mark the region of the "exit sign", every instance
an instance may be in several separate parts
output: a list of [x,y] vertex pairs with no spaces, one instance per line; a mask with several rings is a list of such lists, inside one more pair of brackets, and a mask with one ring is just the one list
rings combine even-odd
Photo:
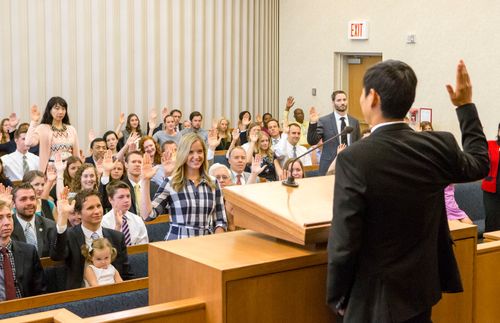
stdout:
[[350,21],[348,25],[348,39],[368,39],[368,25],[367,21]]

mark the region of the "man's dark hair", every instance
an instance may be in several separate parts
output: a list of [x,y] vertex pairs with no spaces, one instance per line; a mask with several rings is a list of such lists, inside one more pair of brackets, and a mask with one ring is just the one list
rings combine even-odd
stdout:
[[33,191],[36,195],[34,187],[28,182],[23,182],[16,186],[15,186],[13,190],[12,191],[13,200],[15,203],[17,192],[20,190],[33,190]]
[[171,116],[173,116],[173,113],[177,112],[180,113],[180,114],[182,118],[182,111],[181,111],[178,109],[173,109],[170,113]]
[[343,94],[347,96],[346,92],[342,90],[337,90],[333,92],[331,96],[332,101],[335,101],[336,96],[340,94]]
[[364,76],[363,83],[366,97],[372,88],[378,94],[381,100],[381,104],[382,114],[384,118],[393,119],[403,119],[414,102],[417,82],[417,78],[414,72],[410,66],[403,62],[395,60],[388,60],[377,64],[368,69]]
[[75,202],[74,211],[77,213],[81,213],[83,206],[84,202],[86,201],[88,197],[93,196],[97,196],[101,201],[101,196],[97,190],[83,190],[79,192],[78,192],[74,198]]
[[278,126],[279,129],[280,126],[279,121],[277,119],[273,118],[269,120],[268,120],[267,124],[269,124],[271,122],[276,122]]
[[94,148],[94,144],[100,142],[104,142],[105,146],[106,144],[106,142],[104,138],[102,138],[98,137],[98,138],[93,139],[90,145],[91,150],[92,149]]
[[122,181],[113,181],[106,186],[106,190],[108,197],[113,198],[116,193],[118,189],[126,189],[130,190],[130,186],[126,183]]
[[202,118],[203,120],[203,118],[202,114],[198,111],[194,111],[190,114],[189,119],[191,122],[193,119],[193,118],[198,116]]

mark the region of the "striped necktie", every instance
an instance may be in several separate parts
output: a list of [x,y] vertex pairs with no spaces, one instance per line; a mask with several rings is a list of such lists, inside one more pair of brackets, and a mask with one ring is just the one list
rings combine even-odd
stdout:
[[37,245],[37,241],[35,236],[33,228],[30,222],[27,222],[26,225],[24,232],[26,240],[27,243],[32,245],[36,248],[38,247]]
[[91,235],[91,239],[94,240],[100,239],[99,238],[99,236],[97,232],[93,232]]
[[293,146],[293,155],[292,156],[293,158],[297,158],[297,147],[295,146]]
[[126,246],[130,246],[131,244],[131,238],[128,224],[127,219],[128,218],[124,215],[122,218],[122,226],[121,230],[125,237],[125,242]]
[[27,156],[25,155],[23,155],[23,164],[22,162],[23,170],[23,174],[26,174],[29,170],[29,166],[27,160]]

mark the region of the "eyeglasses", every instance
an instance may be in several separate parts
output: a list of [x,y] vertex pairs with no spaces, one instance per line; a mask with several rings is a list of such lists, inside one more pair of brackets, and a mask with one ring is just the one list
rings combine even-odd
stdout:
[[228,180],[230,178],[226,175],[219,175],[214,177],[216,177],[216,179],[226,181],[224,180]]

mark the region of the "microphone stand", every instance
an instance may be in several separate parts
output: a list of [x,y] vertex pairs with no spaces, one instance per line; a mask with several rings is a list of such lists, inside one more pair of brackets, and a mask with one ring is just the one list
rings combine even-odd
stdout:
[[[343,131],[320,144],[316,146],[311,148],[304,153],[297,157],[293,159],[294,160],[290,163],[291,164],[293,169],[293,164],[298,160],[304,156],[316,150],[324,145],[329,142],[343,135],[346,135],[352,132],[353,128],[350,126],[346,126]],[[299,186],[295,179],[292,175],[291,171],[287,179],[282,181],[282,184],[289,187],[297,187]]]

